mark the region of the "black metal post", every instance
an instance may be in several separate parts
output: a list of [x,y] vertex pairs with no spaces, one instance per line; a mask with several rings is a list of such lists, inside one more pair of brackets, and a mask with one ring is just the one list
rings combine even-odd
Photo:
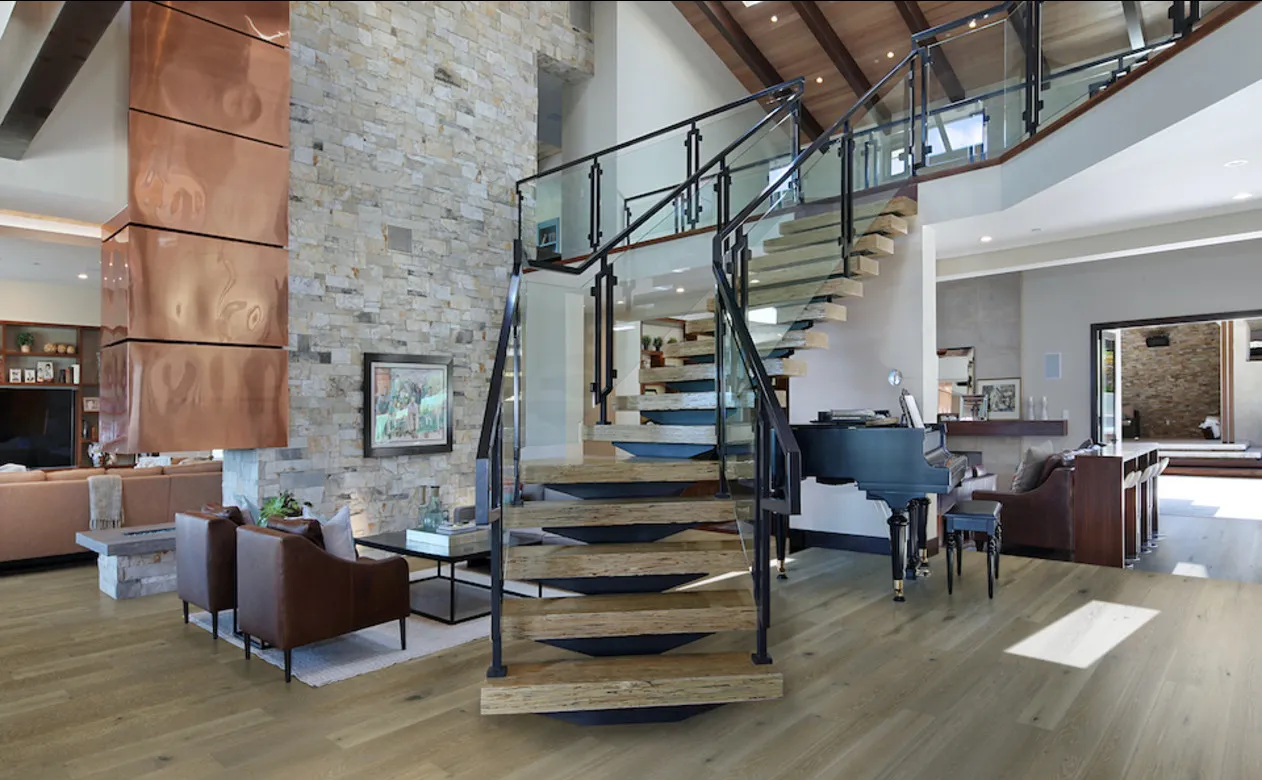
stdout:
[[597,233],[598,229],[597,214],[598,209],[596,201],[599,193],[599,186],[597,178],[598,161],[594,158],[587,174],[589,182],[589,231],[587,235],[588,245],[593,251],[599,247]]
[[[686,178],[690,178],[700,168],[700,148],[701,134],[696,124],[693,123],[686,134],[684,143],[686,156]],[[700,182],[698,181],[684,193],[685,203],[685,220],[691,229],[695,229],[698,223],[700,210]]]
[[929,96],[930,82],[928,76],[930,63],[932,55],[932,47],[927,47],[922,50],[922,56],[918,58],[920,65],[920,83],[921,123],[920,156],[918,164],[912,166],[913,173],[927,165],[927,158],[933,150],[928,142],[929,106]]
[[843,124],[843,132],[840,147],[842,164],[841,219],[841,239],[842,257],[844,276],[852,276],[851,259],[854,243],[855,226],[853,165],[854,161],[854,141],[849,120]]
[[[801,117],[802,103],[799,101],[794,104],[791,115],[791,158],[796,157],[801,148]],[[794,171],[792,180],[796,203],[800,205],[804,202],[804,195],[801,178],[801,171],[800,167]]]
[[606,318],[603,324],[604,352],[604,382],[601,389],[600,400],[601,420],[603,425],[608,421],[609,413],[609,399],[613,392],[616,373],[614,366],[614,329],[616,320],[615,301],[615,290],[617,279],[611,267],[605,275],[605,308]]
[[907,109],[905,141],[906,145],[905,152],[905,164],[904,171],[908,177],[912,176],[915,157],[915,148],[914,131],[915,127],[914,92],[915,87],[914,78],[914,61],[908,65],[908,74],[906,79],[905,102]]
[[[714,365],[714,386],[716,401],[715,405],[716,411],[715,431],[716,451],[720,467],[717,497],[726,498],[730,496],[728,473],[728,455],[726,445],[726,416],[725,361],[726,327],[724,302],[722,297],[716,295],[714,311],[715,322],[714,337],[715,356]],[[714,263],[722,269],[724,258],[723,250],[716,245]]]
[[1041,98],[1042,80],[1041,12],[1042,8],[1041,0],[1029,0],[1025,31],[1025,108],[1023,115],[1027,134],[1034,135],[1037,131],[1039,124],[1039,116],[1043,103]]
[[754,664],[763,665],[773,663],[768,651],[767,631],[770,624],[770,512],[763,508],[762,499],[769,484],[770,475],[768,470],[770,451],[769,428],[760,400],[756,399],[755,404],[755,548],[754,568],[756,603],[758,614],[756,633],[756,648],[752,658]]
[[520,505],[522,500],[521,457],[522,438],[521,363],[522,356],[520,334],[520,307],[515,313],[513,328],[513,353],[514,357],[513,388],[513,484],[512,501],[514,505]]

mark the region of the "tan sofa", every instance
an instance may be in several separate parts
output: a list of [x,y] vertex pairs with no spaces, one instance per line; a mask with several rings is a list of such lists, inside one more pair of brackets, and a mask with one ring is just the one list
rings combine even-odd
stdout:
[[203,505],[220,502],[222,495],[222,462],[215,461],[139,469],[78,469],[0,473],[0,563],[86,552],[75,543],[75,533],[89,530],[90,513],[87,477],[100,474],[115,474],[123,478],[124,525],[130,527],[174,522],[175,512],[200,510]]

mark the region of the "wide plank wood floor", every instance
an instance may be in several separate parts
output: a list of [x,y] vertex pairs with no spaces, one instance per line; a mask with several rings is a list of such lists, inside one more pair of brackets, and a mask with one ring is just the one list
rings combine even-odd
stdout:
[[[772,652],[786,682],[784,700],[723,707],[681,724],[585,728],[537,716],[486,718],[478,715],[478,693],[489,655],[485,641],[320,689],[284,684],[280,671],[181,623],[174,594],[117,603],[98,593],[94,567],[0,577],[0,778],[376,778],[572,780],[755,778],[877,780],[1249,779],[1262,777],[1262,741],[1254,736],[1262,723],[1262,586],[1006,557],[995,600],[986,600],[982,558],[968,552],[962,585],[948,598],[939,557],[935,577],[911,585],[905,605],[889,601],[886,558],[815,549],[794,553],[790,581],[777,584]],[[1004,649],[1093,599],[1158,609],[1161,613],[1093,666],[1080,670],[1007,654]],[[558,658],[562,651],[519,641],[506,648],[510,663]],[[749,650],[749,634],[704,639],[684,651]]]

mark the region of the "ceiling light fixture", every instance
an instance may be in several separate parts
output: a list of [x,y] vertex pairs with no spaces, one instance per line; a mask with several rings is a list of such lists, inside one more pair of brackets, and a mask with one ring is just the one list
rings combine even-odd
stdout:
[[994,239],[988,235],[984,235],[979,238],[982,243],[989,243]]
[[756,284],[760,283],[760,280],[758,279],[751,279],[750,282],[752,284]]
[[685,292],[685,288],[679,287],[678,286],[675,290],[676,293],[683,293]]
[[1252,194],[1248,192],[1240,192],[1233,196],[1233,200],[1241,201],[1249,199],[1252,197]]
[[764,0],[743,0],[743,5],[746,7],[751,7],[758,4]]
[[971,30],[972,29],[976,28],[977,24],[977,21],[978,20],[974,19],[969,22],[968,26]]
[[78,273],[78,279],[82,280],[86,280],[89,278],[88,274],[84,273],[80,273],[79,275]]
[[893,51],[888,51],[886,55],[888,59],[890,59],[894,58],[895,54]]
[[818,76],[816,79],[816,83],[818,84],[822,84],[824,80],[822,76]]
[[621,305],[625,303],[625,301],[620,299],[615,302],[619,305]]
[[773,14],[770,18],[770,22],[774,23],[778,22],[778,16],[774,15]]
[[1235,159],[1225,163],[1223,167],[1229,168],[1233,168],[1240,167],[1244,165],[1248,164],[1248,160],[1242,159]]

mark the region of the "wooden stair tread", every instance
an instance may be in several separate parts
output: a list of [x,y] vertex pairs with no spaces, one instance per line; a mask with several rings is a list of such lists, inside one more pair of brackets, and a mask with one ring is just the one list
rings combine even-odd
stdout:
[[503,506],[503,517],[508,528],[612,526],[648,524],[726,522],[737,518],[736,506],[750,502],[706,497],[651,498],[630,498],[536,501],[527,502],[520,506]]
[[[840,256],[840,226],[827,226],[811,230],[802,231],[764,240],[761,245],[765,253],[770,254],[815,245],[830,247]],[[877,234],[862,235],[854,241],[851,248],[851,254],[892,255],[894,250],[893,240],[885,236]]]
[[[814,330],[790,330],[781,332],[777,337],[760,339],[755,336],[755,345],[761,351],[770,351],[780,349],[828,349],[828,335],[822,331]],[[663,348],[663,354],[675,357],[689,357],[715,355],[715,341],[711,338],[669,344]]]
[[503,628],[506,638],[531,640],[689,633],[705,633],[755,629],[757,620],[752,592],[748,589],[732,590],[701,590],[654,593],[601,595],[544,599],[507,599],[503,605]]
[[524,580],[577,577],[641,576],[665,574],[724,573],[749,567],[740,538],[699,541],[573,545],[548,545],[512,547],[506,552],[505,575],[508,579]]
[[523,481],[530,484],[575,484],[598,483],[672,482],[689,482],[714,481],[719,479],[719,463],[715,461],[704,461],[688,459],[622,458],[591,458],[582,460],[525,460],[521,465]]
[[[816,280],[820,281],[844,274],[847,268],[839,258],[830,258],[823,261],[816,261],[776,267],[755,272],[751,269],[750,280],[757,279],[760,285],[769,285]],[[850,269],[855,277],[873,277],[879,275],[880,263],[873,258],[865,256],[855,256],[850,259]],[[751,284],[751,292],[755,289]]]
[[[715,445],[716,441],[715,428],[711,425],[679,425],[639,424],[623,425],[612,424],[584,426],[583,435],[585,441]],[[753,440],[752,429],[747,425],[729,425],[727,439],[729,443],[749,442]]]
[[[886,200],[879,200],[855,204],[855,220],[873,219],[884,214],[894,215],[905,219],[918,215],[918,202],[908,196],[897,196]],[[808,230],[825,225],[840,222],[840,208],[822,213],[781,222],[780,231],[785,232],[785,225],[792,225],[790,231]]]
[[508,664],[506,677],[488,679],[481,691],[481,713],[487,715],[626,709],[657,706],[701,705],[777,699],[783,695],[783,678],[772,666],[755,666],[746,652],[731,653],[677,654],[580,659],[528,664]]
[[[878,234],[892,237],[906,235],[909,231],[908,221],[903,217],[894,214],[856,215],[856,227],[860,234]],[[778,225],[781,235],[803,232],[833,226],[840,228],[842,218],[840,210],[837,210],[809,218],[784,221]]]
[[[715,376],[715,364],[696,364],[682,366],[639,369],[639,379],[641,384],[708,380],[713,380]],[[806,372],[806,363],[788,358],[763,360],[763,364],[769,376],[804,376]]]
[[[716,392],[689,392],[687,393],[666,393],[626,396],[618,396],[616,400],[617,409],[621,411],[667,411],[716,409]],[[747,408],[753,405],[752,394],[746,394],[740,405]],[[787,394],[783,391],[777,391],[781,405],[787,404]],[[729,394],[727,407],[732,408],[737,407],[736,399]]]
[[[748,296],[748,304],[751,308],[800,302],[806,302],[818,298],[855,297],[863,297],[863,283],[854,279],[839,277],[818,281],[765,288],[751,289]],[[714,299],[710,298],[707,303],[709,310],[714,311]]]
[[[822,321],[845,322],[847,317],[846,306],[829,302],[813,302],[806,305],[776,310],[777,324],[786,325],[803,321]],[[712,317],[695,320],[688,320],[685,324],[685,333],[690,334],[698,334],[713,333],[714,326]]]

